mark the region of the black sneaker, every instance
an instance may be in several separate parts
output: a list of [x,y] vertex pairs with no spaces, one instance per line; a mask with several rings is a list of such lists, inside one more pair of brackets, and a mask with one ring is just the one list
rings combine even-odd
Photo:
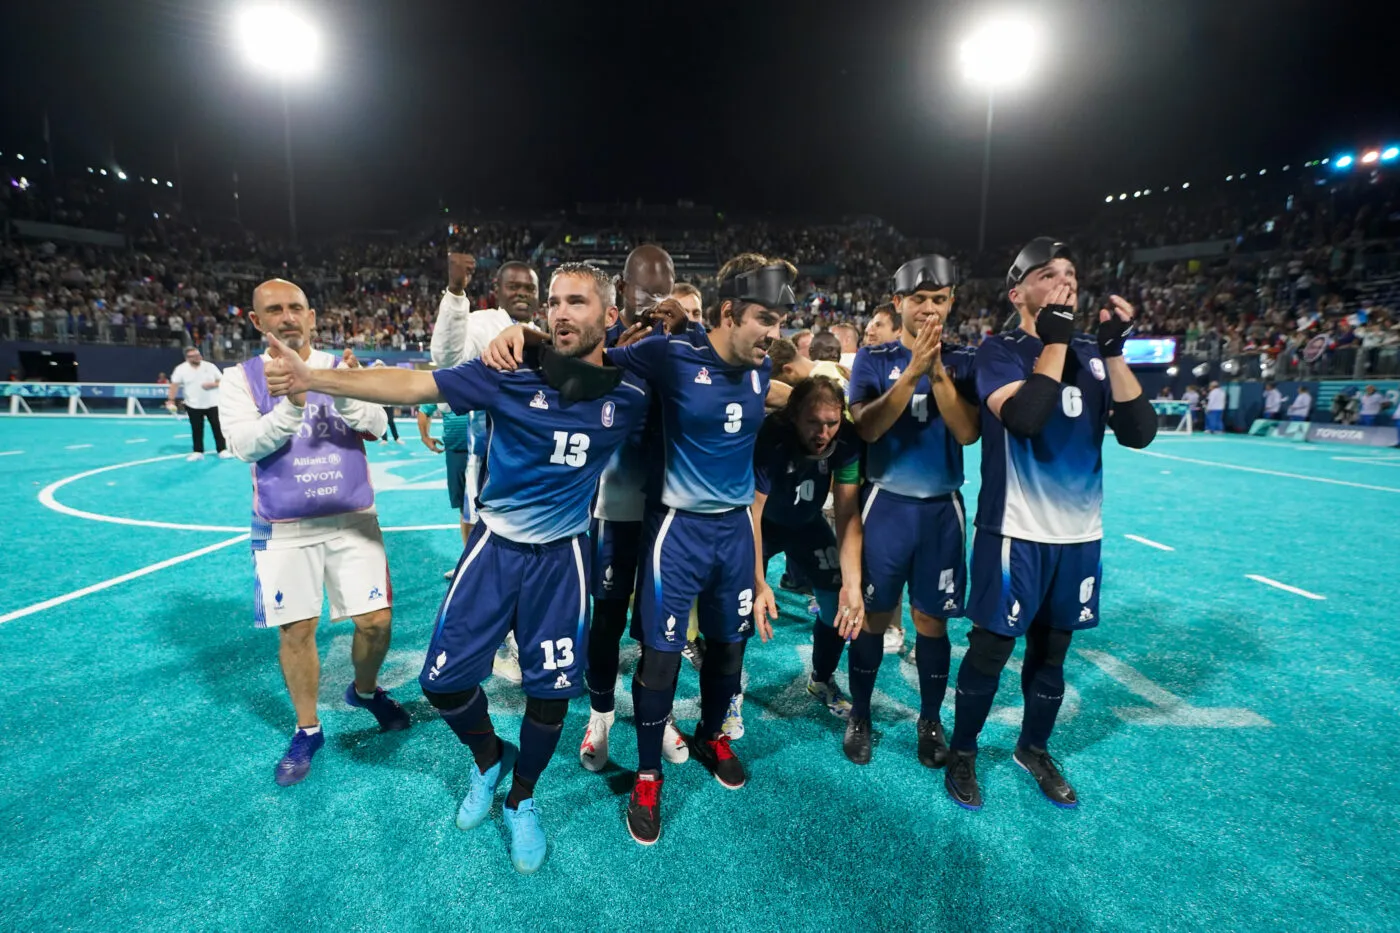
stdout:
[[637,773],[626,812],[626,818],[629,831],[635,841],[643,845],[652,845],[658,840],[661,830],[660,799],[663,779],[659,771],[643,771]]
[[1078,802],[1076,793],[1061,773],[1053,757],[1045,750],[1036,750],[1018,745],[1013,756],[1014,761],[1034,778],[1045,797],[1058,807],[1069,809],[1077,807]]
[[706,769],[710,771],[721,785],[729,789],[738,789],[746,784],[746,772],[741,762],[731,748],[729,736],[722,733],[708,740],[695,736],[691,739],[692,754]]
[[976,752],[954,751],[948,753],[945,775],[945,789],[954,802],[965,809],[976,811],[982,809],[982,800],[975,770]]
[[917,756],[920,763],[929,768],[941,768],[947,763],[948,749],[943,728],[940,721],[919,718],[916,725],[917,739]]
[[859,765],[866,765],[872,760],[871,719],[851,716],[848,720],[843,742],[843,750],[847,758],[853,763]]

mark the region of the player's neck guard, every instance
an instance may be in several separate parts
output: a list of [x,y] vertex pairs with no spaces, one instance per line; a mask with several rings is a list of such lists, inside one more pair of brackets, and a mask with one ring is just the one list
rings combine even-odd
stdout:
[[538,370],[547,384],[558,391],[563,401],[567,403],[597,399],[613,391],[621,382],[625,371],[616,367],[600,366],[560,354],[549,345],[527,348],[525,354],[525,364]]

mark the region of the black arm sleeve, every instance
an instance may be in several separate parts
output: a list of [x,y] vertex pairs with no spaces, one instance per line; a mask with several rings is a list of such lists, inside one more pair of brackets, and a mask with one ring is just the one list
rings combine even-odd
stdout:
[[1114,402],[1109,418],[1109,423],[1119,444],[1134,449],[1141,449],[1147,447],[1155,437],[1157,430],[1157,415],[1145,393],[1127,402]]
[[1002,406],[999,418],[1008,431],[1021,438],[1032,438],[1040,433],[1053,413],[1059,398],[1061,383],[1043,374],[1034,373],[1024,383]]

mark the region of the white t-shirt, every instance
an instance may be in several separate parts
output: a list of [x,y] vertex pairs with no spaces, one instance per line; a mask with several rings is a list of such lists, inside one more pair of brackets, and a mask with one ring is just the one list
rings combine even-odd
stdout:
[[1264,411],[1269,414],[1276,414],[1282,406],[1283,398],[1281,393],[1276,389],[1270,389],[1265,393],[1264,400]]
[[1183,395],[1182,400],[1188,403],[1190,411],[1199,410],[1200,404],[1200,397],[1198,393],[1193,390],[1188,390]]
[[1289,416],[1300,415],[1306,416],[1310,411],[1312,404],[1312,397],[1305,391],[1300,391],[1298,395],[1289,406],[1288,412]]
[[1206,406],[1208,411],[1223,411],[1226,407],[1226,394],[1223,388],[1218,387],[1209,391]]
[[207,360],[202,360],[196,368],[184,361],[176,366],[169,378],[170,383],[182,388],[187,407],[199,409],[217,408],[220,400],[219,388],[205,389],[203,385],[210,382],[217,383],[221,381],[222,375],[217,366]]
[[1360,396],[1360,414],[1367,416],[1379,415],[1384,403],[1386,397],[1379,392],[1368,394],[1364,394]]

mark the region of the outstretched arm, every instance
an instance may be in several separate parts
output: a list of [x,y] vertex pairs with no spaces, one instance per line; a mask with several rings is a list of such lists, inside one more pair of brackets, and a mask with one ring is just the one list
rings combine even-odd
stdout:
[[309,391],[322,393],[337,398],[350,398],[382,405],[417,404],[443,401],[432,373],[395,367],[316,369],[310,367],[270,332],[267,336],[271,358],[265,370],[269,394],[275,397],[295,395]]

